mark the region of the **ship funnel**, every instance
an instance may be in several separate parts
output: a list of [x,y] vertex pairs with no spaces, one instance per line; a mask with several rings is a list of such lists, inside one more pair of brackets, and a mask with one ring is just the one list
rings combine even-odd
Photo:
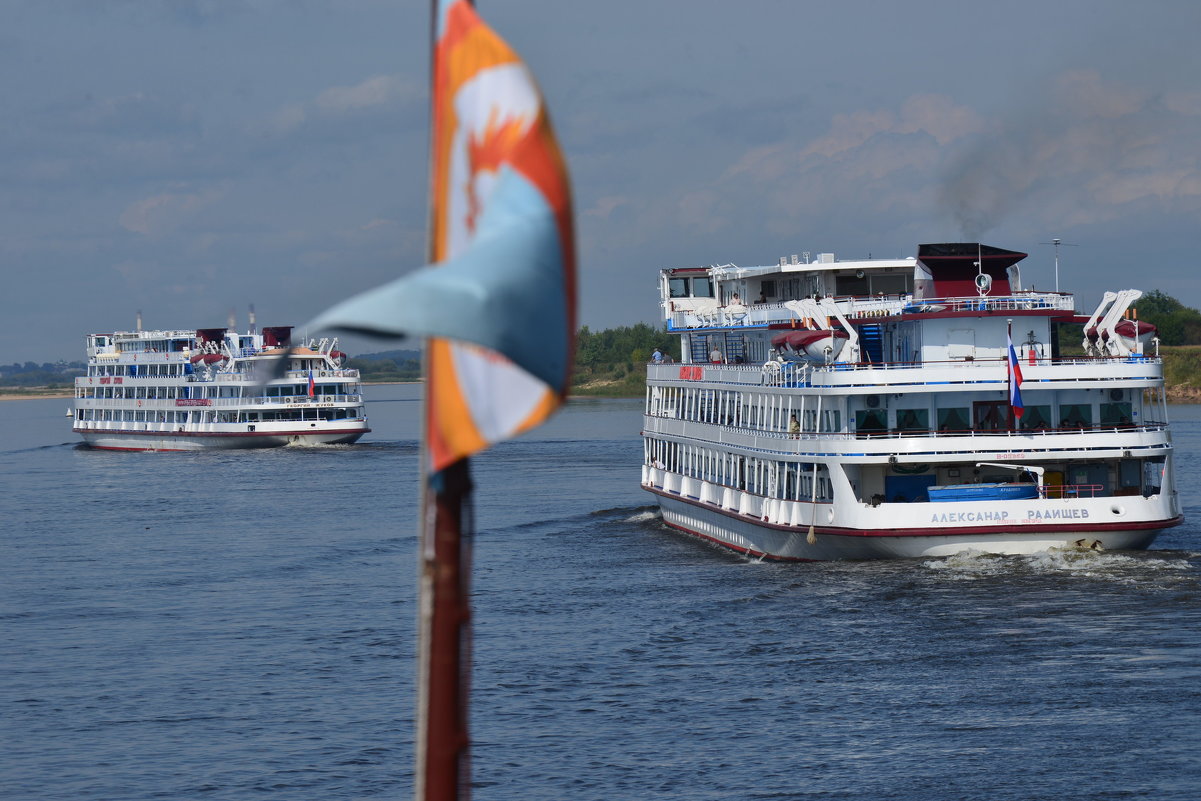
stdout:
[[920,270],[915,270],[915,297],[919,295],[916,284],[918,279],[928,274],[933,283],[933,293],[926,291],[919,294],[925,297],[975,297],[979,295],[1008,295],[1012,290],[1008,269],[1026,257],[1026,253],[1006,250],[978,243],[933,243],[919,245],[917,259]]

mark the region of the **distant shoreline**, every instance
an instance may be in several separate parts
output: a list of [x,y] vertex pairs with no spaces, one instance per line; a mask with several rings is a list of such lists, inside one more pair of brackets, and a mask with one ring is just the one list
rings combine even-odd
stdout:
[[[27,390],[23,388],[0,388],[0,401],[23,400],[39,400],[59,398],[74,398],[74,389],[50,389],[42,387],[32,387]],[[363,382],[363,386],[418,384],[424,383],[420,380],[412,381],[395,381]]]
[[[18,388],[0,388],[0,401],[27,400],[40,400],[60,398],[73,398],[74,394],[72,389],[53,390],[45,388],[30,388],[28,392]],[[1167,398],[1170,405],[1201,405],[1201,389],[1188,384],[1167,387]],[[633,398],[642,397],[641,393],[634,395],[609,395],[602,393],[592,393],[576,388],[569,393],[569,397],[628,397]],[[376,386],[421,384],[424,380],[394,381],[364,382],[364,386]]]
[[74,395],[73,390],[50,390],[38,388],[28,392],[16,391],[12,391],[8,389],[0,389],[0,401],[64,398],[73,398]]

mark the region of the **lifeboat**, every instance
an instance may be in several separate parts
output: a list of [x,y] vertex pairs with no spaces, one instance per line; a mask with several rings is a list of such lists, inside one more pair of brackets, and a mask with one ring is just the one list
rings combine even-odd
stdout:
[[206,354],[198,353],[191,356],[189,360],[191,364],[196,365],[204,360]]
[[[1112,329],[1127,350],[1134,352],[1141,352],[1157,334],[1157,329],[1153,324],[1123,319]],[[1109,332],[1105,331],[1102,336],[1105,340],[1109,340]]]
[[339,366],[348,358],[346,353],[339,350],[332,350],[329,354],[330,358]]
[[820,362],[832,361],[837,358],[850,336],[844,331],[828,329],[807,330],[807,329],[787,331],[772,338],[772,345],[787,359]]

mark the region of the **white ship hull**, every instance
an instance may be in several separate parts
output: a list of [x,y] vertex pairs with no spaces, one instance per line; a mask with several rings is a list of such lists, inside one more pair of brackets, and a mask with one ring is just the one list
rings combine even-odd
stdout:
[[247,449],[292,446],[310,446],[352,444],[371,430],[364,428],[316,431],[243,432],[206,432],[184,433],[121,431],[84,431],[76,429],[87,446],[98,449],[133,451],[186,451]]
[[[992,525],[933,531],[928,527],[849,528],[830,525],[814,525],[814,539],[809,544],[809,523],[773,524],[749,515],[665,493],[652,487],[645,487],[657,496],[665,525],[751,557],[785,561],[814,561],[846,559],[941,557],[967,551],[1001,554],[1030,554],[1054,548],[1085,548],[1111,550],[1146,549],[1162,529],[1178,524],[1181,519],[1093,524],[1082,522],[1053,525]],[[947,513],[940,509],[926,510],[929,516]],[[1026,510],[1013,509],[1014,517]],[[929,507],[946,506],[941,504],[924,504]],[[800,515],[807,520],[809,509]],[[821,509],[818,517],[829,510]]]

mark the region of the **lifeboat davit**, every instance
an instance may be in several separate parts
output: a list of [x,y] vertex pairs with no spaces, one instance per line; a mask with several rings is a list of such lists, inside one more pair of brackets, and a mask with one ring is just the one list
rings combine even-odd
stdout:
[[772,344],[786,359],[820,362],[832,361],[838,357],[849,336],[845,331],[826,329],[810,330],[802,329],[790,331],[773,337]]

